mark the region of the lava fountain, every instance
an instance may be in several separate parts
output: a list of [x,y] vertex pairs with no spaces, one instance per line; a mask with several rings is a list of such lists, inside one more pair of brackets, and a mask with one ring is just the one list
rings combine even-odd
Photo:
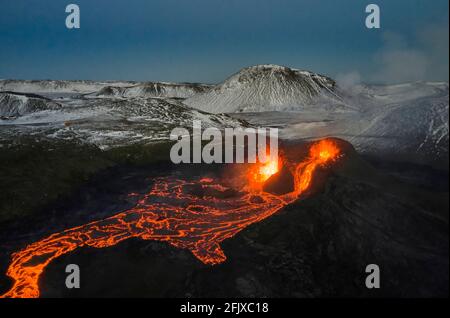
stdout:
[[158,178],[150,191],[141,198],[135,207],[107,218],[56,233],[36,242],[13,254],[6,274],[14,280],[12,288],[0,297],[39,297],[39,278],[48,264],[58,257],[85,246],[100,248],[110,247],[132,237],[148,240],[164,241],[175,247],[189,249],[202,263],[214,265],[227,260],[219,244],[226,239],[230,238],[251,224],[263,220],[299,198],[311,185],[314,173],[317,168],[331,162],[342,154],[334,141],[326,139],[313,143],[310,147],[308,156],[299,163],[295,163],[290,169],[294,179],[294,190],[281,196],[262,191],[262,184],[280,170],[281,161],[258,164],[247,170],[249,184],[232,197],[220,195],[231,188],[222,185],[218,180],[210,178],[202,178],[190,181],[167,178]]

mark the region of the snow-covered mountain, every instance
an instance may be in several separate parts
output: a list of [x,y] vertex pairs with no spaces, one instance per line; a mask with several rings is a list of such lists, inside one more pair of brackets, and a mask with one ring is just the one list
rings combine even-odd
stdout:
[[258,65],[243,69],[220,84],[205,92],[188,98],[185,102],[189,106],[214,113],[255,112],[269,111],[302,110],[313,106],[330,105],[330,99],[334,108],[348,108],[335,91],[336,83],[331,78],[314,73],[276,65]]
[[0,92],[0,117],[5,119],[8,118],[12,118],[25,115],[34,112],[45,110],[57,109],[61,108],[61,105],[51,100],[38,95],[33,94],[29,94],[17,93],[7,91],[5,92]]

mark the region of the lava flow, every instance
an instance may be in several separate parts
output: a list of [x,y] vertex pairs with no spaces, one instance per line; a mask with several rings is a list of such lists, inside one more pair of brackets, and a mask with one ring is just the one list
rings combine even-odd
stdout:
[[[265,219],[296,199],[310,187],[315,169],[338,158],[340,150],[332,140],[322,140],[311,145],[308,157],[291,168],[291,172],[294,177],[294,191],[281,195],[275,195],[261,190],[261,186],[248,186],[240,191],[224,186],[212,178],[204,178],[193,181],[173,180],[169,178],[158,178],[152,189],[140,199],[135,207],[108,218],[65,230],[38,241],[13,254],[6,274],[14,280],[12,288],[0,297],[39,297],[39,278],[48,264],[56,258],[84,246],[99,248],[109,247],[132,237],[148,240],[165,241],[176,247],[188,249],[203,263],[213,265],[225,261],[226,257],[219,245],[223,240],[230,238],[251,224]],[[256,171],[252,169],[248,170],[249,178],[256,182],[264,183],[268,178],[279,170],[280,162],[270,162],[257,167]],[[228,191],[235,191],[235,196],[223,195]]]

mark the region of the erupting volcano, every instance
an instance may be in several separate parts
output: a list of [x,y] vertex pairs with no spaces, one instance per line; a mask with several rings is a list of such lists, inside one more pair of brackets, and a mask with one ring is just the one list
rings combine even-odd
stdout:
[[[113,246],[124,240],[135,237],[147,240],[165,241],[176,247],[188,249],[203,263],[213,265],[223,262],[227,259],[219,245],[224,240],[230,238],[251,224],[263,220],[295,200],[310,187],[316,169],[339,158],[342,153],[334,141],[326,139],[314,143],[310,146],[309,155],[300,162],[293,163],[283,160],[254,165],[246,170],[248,183],[241,189],[235,189],[216,179],[203,177],[195,180],[180,180],[167,177],[157,179],[150,191],[141,198],[136,206],[111,217],[62,231],[29,245],[12,255],[12,260],[6,274],[14,280],[14,286],[1,297],[39,297],[39,278],[48,264],[57,257],[84,246],[101,248]],[[273,175],[277,173],[283,164],[294,177],[293,191],[280,195],[276,195],[262,190],[262,186]]]

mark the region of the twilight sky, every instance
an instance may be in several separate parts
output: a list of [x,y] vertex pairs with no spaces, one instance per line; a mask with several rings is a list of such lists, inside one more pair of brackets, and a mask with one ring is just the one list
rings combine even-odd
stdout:
[[[161,81],[219,82],[245,66],[270,63],[311,70],[348,82],[358,81],[384,83],[424,80],[448,81],[449,59],[448,25],[449,0],[443,0],[193,0],[0,0],[0,78],[27,79],[159,80]],[[79,4],[81,12],[81,29],[71,31],[65,27],[65,6],[71,3]],[[366,29],[365,24],[365,5],[375,3],[381,7],[381,29]]]

